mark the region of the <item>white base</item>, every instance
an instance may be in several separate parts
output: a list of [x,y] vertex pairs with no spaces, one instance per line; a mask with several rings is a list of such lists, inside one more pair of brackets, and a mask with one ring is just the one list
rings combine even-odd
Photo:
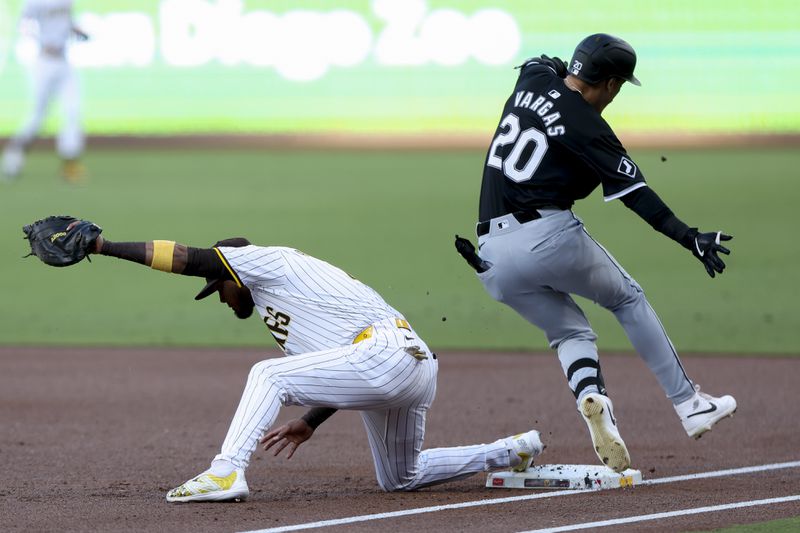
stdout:
[[600,465],[582,465],[554,464],[533,466],[523,472],[503,471],[491,473],[487,476],[486,487],[492,488],[586,490],[594,490],[624,487],[638,485],[642,480],[642,475],[639,470],[631,469],[618,473],[607,467]]

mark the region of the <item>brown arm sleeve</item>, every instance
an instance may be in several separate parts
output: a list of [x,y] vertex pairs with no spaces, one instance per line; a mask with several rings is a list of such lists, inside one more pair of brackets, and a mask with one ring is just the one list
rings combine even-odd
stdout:
[[[173,254],[172,272],[185,275],[221,279],[232,279],[215,249],[203,249],[190,247],[176,243]],[[153,253],[153,241],[139,242],[112,242],[104,239],[99,254],[120,258],[152,267]]]
[[312,429],[315,429],[325,421],[338,410],[334,408],[318,407],[313,407],[301,417]]

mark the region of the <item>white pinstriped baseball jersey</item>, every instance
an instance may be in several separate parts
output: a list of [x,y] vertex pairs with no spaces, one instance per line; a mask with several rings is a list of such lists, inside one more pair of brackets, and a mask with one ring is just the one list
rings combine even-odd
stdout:
[[351,344],[356,336],[368,326],[385,318],[402,317],[400,313],[389,305],[372,289],[333,265],[292,248],[280,247],[263,247],[251,245],[243,247],[219,247],[220,251],[240,283],[250,289],[256,308],[278,343],[287,355],[316,351]]
[[438,364],[435,356],[402,316],[373,290],[334,266],[290,248],[244,246],[217,248],[238,283],[249,288],[255,304],[276,339],[289,357],[267,359],[253,365],[240,401],[216,461],[246,469],[261,436],[275,423],[281,404],[359,410],[368,436],[378,483],[385,491],[411,490],[489,470],[510,467],[509,439],[501,439],[489,444],[422,450],[426,414],[435,396]]

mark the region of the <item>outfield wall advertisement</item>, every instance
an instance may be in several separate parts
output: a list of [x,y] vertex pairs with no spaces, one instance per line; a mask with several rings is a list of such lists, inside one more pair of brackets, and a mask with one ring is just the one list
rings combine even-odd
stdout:
[[[643,87],[625,87],[607,115],[616,129],[634,133],[698,132],[703,133],[800,132],[800,106],[793,92],[800,70],[800,9],[794,1],[649,1],[615,0],[600,2],[565,0],[557,2],[466,0],[279,1],[239,0],[75,0],[75,19],[92,38],[70,44],[69,59],[79,69],[83,94],[83,122],[91,134],[209,133],[293,133],[316,132],[470,134],[491,131],[516,76],[513,67],[529,56],[546,53],[568,59],[577,41],[592,32],[609,32],[627,39],[640,54],[636,73]],[[7,135],[20,124],[31,101],[28,72],[37,57],[36,27],[19,19],[21,0],[0,0],[0,135]],[[47,125],[52,130],[57,115]]]

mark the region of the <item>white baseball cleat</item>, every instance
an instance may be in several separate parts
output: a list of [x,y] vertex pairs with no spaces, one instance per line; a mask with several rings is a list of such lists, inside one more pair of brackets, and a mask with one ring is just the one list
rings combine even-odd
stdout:
[[544,446],[541,441],[539,432],[535,430],[530,431],[506,438],[505,441],[510,451],[510,457],[511,469],[516,472],[523,472],[529,468],[532,463],[534,458],[542,453]]
[[166,496],[166,501],[171,502],[214,501],[228,501],[232,500],[239,501],[245,500],[249,495],[249,490],[245,478],[243,470],[237,468],[229,476],[221,477],[205,472],[186,482],[180,486],[169,491]]
[[693,397],[674,406],[675,410],[679,416],[685,430],[690,437],[700,438],[702,434],[712,429],[712,426],[724,418],[732,416],[738,407],[736,401],[730,394],[718,398],[701,392],[699,386],[695,384],[695,393]]
[[606,396],[596,393],[589,393],[581,401],[579,410],[588,426],[595,450],[599,458],[606,466],[619,473],[630,467],[630,457],[626,446],[619,433],[613,413],[613,406],[611,400]]

